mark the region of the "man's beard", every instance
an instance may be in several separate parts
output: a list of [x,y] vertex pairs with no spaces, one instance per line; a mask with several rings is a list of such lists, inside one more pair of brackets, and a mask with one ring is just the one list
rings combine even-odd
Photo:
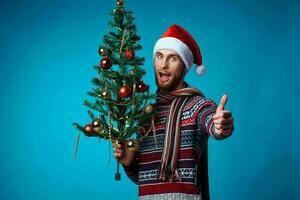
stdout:
[[157,75],[158,76],[155,71],[155,78],[156,84],[158,88],[168,92],[170,92],[174,91],[180,82],[184,77],[184,71],[181,71],[180,75],[178,76],[174,75],[172,80],[166,85],[160,85],[158,79]]

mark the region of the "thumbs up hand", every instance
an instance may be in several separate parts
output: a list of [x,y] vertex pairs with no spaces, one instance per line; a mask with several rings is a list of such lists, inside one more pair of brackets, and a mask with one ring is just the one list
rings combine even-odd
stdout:
[[224,136],[227,136],[231,134],[233,130],[233,122],[232,113],[229,111],[225,110],[225,105],[228,99],[228,97],[227,95],[223,95],[220,102],[219,106],[218,106],[215,114],[213,117],[214,121],[213,121],[216,134]]

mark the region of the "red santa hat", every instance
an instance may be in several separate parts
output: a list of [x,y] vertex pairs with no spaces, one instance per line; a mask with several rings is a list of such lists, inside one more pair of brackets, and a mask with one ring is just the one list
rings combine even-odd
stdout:
[[153,56],[155,56],[155,54],[158,50],[163,49],[170,49],[176,51],[179,55],[183,61],[188,71],[191,67],[194,62],[197,66],[196,67],[196,72],[199,76],[205,73],[205,68],[202,64],[202,58],[201,54],[200,49],[196,42],[190,34],[185,30],[181,27],[175,24],[166,30],[166,31],[156,43],[154,47]]

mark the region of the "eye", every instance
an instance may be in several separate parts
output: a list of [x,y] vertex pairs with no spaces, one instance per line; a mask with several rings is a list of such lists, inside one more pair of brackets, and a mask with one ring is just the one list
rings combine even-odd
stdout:
[[175,62],[179,59],[175,56],[171,56],[170,59],[171,62]]
[[158,53],[156,54],[156,58],[161,59],[162,58],[162,54]]

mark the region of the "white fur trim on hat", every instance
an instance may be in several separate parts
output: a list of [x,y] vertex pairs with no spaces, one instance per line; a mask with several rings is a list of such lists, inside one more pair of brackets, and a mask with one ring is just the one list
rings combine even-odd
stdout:
[[163,49],[170,49],[176,51],[179,55],[183,61],[187,69],[188,70],[189,70],[194,60],[193,54],[192,52],[187,45],[180,40],[173,37],[163,37],[165,38],[160,38],[155,44],[153,52],[153,58],[155,58],[155,54],[158,50]]
[[204,74],[206,71],[206,69],[204,65],[199,65],[201,66],[196,66],[195,70],[197,75],[199,75],[199,76]]

